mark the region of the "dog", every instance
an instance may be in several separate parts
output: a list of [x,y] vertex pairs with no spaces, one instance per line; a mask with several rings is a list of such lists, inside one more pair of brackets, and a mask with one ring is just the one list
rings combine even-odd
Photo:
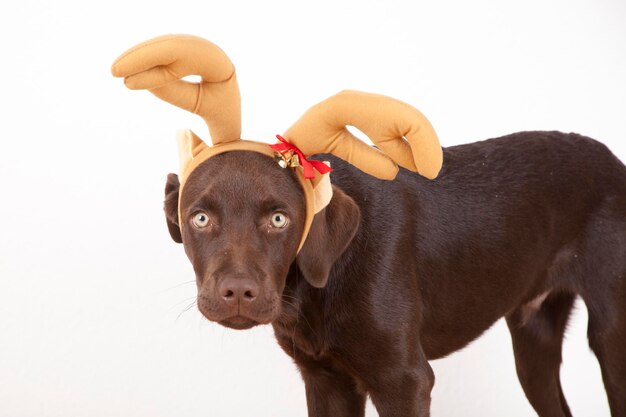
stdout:
[[[181,177],[169,174],[165,189],[165,215],[171,238],[182,245],[195,270],[198,308],[207,319],[237,330],[271,323],[280,347],[295,361],[304,379],[309,416],[363,416],[368,395],[381,417],[428,417],[434,376],[428,361],[443,357],[465,346],[504,316],[511,333],[518,377],[530,403],[540,417],[571,417],[559,380],[563,334],[576,297],[582,297],[589,311],[588,341],[599,362],[612,416],[626,417],[626,168],[603,144],[579,135],[554,132],[524,132],[442,150],[431,124],[419,111],[406,103],[369,93],[344,91],[312,107],[273,145],[241,139],[240,96],[234,67],[224,52],[208,40],[188,35],[167,35],[144,42],[126,51],[113,64],[112,73],[132,89],[146,89],[163,100],[201,116],[207,122],[213,147],[189,131],[180,136]],[[345,126],[356,126],[380,148],[369,147],[350,134]],[[202,82],[192,84],[182,79],[189,74],[200,74]]]
[[559,379],[563,334],[576,297],[582,297],[589,311],[588,343],[599,360],[612,416],[626,417],[626,168],[603,144],[581,135],[556,132],[521,132],[498,138],[445,148],[441,173],[433,182],[402,168],[394,181],[384,181],[367,175],[333,155],[318,155],[315,159],[331,161],[333,192],[331,203],[316,215],[302,250],[295,255],[303,225],[304,199],[293,170],[280,168],[272,159],[254,152],[238,151],[218,155],[202,163],[190,176],[181,196],[177,175],[168,174],[164,207],[168,229],[174,241],[182,243],[196,274],[198,309],[208,319],[234,329],[246,329],[259,324],[272,324],[278,344],[297,364],[305,384],[309,416],[363,416],[368,394],[381,417],[428,417],[434,374],[427,361],[448,356],[477,338],[496,321],[504,316],[512,337],[517,373],[527,398],[539,416],[571,416]]

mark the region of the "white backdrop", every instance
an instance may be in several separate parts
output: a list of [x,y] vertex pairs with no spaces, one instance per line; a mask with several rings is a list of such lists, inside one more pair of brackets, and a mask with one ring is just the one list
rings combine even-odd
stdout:
[[[98,416],[306,416],[304,389],[294,366],[276,345],[270,326],[240,333],[206,322],[194,308],[180,314],[194,298],[193,272],[181,248],[169,239],[161,209],[166,172],[176,172],[175,130],[189,126],[206,138],[207,130],[198,118],[162,103],[148,93],[127,91],[109,72],[110,64],[123,50],[150,37],[167,33],[191,33],[210,39],[222,47],[236,64],[243,98],[243,137],[269,140],[289,126],[310,105],[346,87],[391,95],[415,105],[431,119],[445,147],[523,130],[550,129],[579,132],[603,141],[624,161],[626,157],[626,3],[621,0],[543,1],[386,1],[300,2],[266,0],[253,2],[117,1],[98,2],[36,1],[3,2],[0,8],[0,30],[2,37],[0,171],[3,195],[0,213],[0,417]],[[438,379],[433,394],[433,416],[534,416],[515,377],[510,339],[502,321],[464,351],[432,363]],[[586,345],[586,310],[580,304],[568,332],[562,375],[565,393],[576,416],[609,416],[598,365]],[[367,416],[377,415],[370,405]]]

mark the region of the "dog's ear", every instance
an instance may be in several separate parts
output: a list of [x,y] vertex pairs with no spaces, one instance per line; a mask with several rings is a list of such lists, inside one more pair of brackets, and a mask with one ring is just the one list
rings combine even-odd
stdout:
[[297,264],[306,280],[314,287],[321,288],[326,285],[331,268],[337,259],[343,254],[355,235],[360,223],[360,210],[354,200],[337,187],[333,186],[333,196],[328,206],[315,215],[309,234],[302,248],[296,258]]
[[180,185],[178,177],[176,174],[170,173],[167,177],[165,189],[165,193],[164,208],[167,226],[170,234],[173,240],[178,243],[182,243],[182,238],[180,228],[179,226],[178,211],[179,189]]

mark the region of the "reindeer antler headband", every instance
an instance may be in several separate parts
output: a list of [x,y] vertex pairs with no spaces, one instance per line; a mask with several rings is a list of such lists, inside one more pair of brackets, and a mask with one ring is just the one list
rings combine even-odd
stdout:
[[[144,42],[128,50],[113,63],[112,72],[115,77],[124,77],[126,86],[131,89],[146,89],[163,100],[201,116],[208,125],[213,145],[208,146],[189,130],[178,136],[181,163],[180,182],[180,196],[187,178],[195,168],[210,157],[224,152],[240,150],[253,151],[274,157],[275,151],[266,143],[240,139],[241,128],[240,96],[234,66],[224,52],[214,44],[201,38],[187,35],[167,35]],[[407,104],[384,96],[352,91],[344,91],[321,102],[310,109],[283,135],[287,143],[293,145],[305,156],[321,153],[332,153],[371,175],[388,180],[395,178],[399,165],[431,179],[436,177],[442,165],[442,150],[431,124],[418,110]],[[302,167],[297,167],[296,172],[306,200],[305,226],[299,248],[303,245],[315,215],[328,204],[332,193],[328,175],[316,174],[314,178],[305,178]],[[371,147],[356,138],[345,127],[355,126],[368,136],[381,150]],[[189,75],[201,75],[201,83],[191,83],[180,79]],[[179,207],[179,224],[183,225]]]

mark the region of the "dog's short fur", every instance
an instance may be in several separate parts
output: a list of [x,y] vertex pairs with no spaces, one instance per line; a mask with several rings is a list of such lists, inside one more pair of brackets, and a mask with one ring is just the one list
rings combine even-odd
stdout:
[[[444,149],[444,169],[434,182],[402,169],[394,182],[374,179],[333,156],[318,156],[333,163],[334,196],[329,206],[317,215],[302,251],[296,255],[303,224],[303,196],[292,170],[282,169],[268,157],[250,152],[231,152],[211,158],[192,173],[182,196],[182,237],[177,214],[178,180],[173,173],[167,179],[165,208],[168,226],[174,241],[182,242],[196,272],[199,310],[208,318],[234,328],[247,328],[259,323],[272,323],[280,346],[296,361],[305,382],[309,416],[363,416],[368,394],[382,417],[428,416],[434,376],[427,360],[441,358],[467,345],[500,318],[505,316],[512,338],[518,375],[528,399],[540,416],[570,416],[559,379],[563,333],[576,296],[582,297],[589,311],[589,342],[600,363],[612,415],[626,417],[626,168],[604,145],[583,136],[553,132],[522,132],[505,137]],[[205,211],[211,220],[202,230],[192,224],[194,214]],[[285,227],[273,227],[270,216],[280,212],[288,219]]]

